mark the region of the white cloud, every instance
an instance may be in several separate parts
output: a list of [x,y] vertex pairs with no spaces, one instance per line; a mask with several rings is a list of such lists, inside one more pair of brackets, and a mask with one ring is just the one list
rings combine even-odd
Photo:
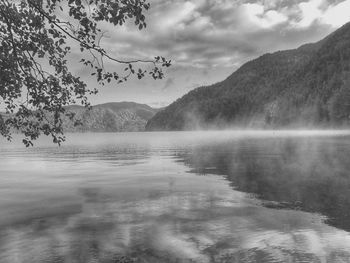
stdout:
[[303,2],[298,5],[300,9],[301,13],[301,19],[297,24],[297,26],[302,27],[309,27],[315,20],[320,18],[322,15],[320,8],[323,2],[323,0],[312,0],[308,2]]
[[[109,38],[103,39],[103,43],[107,50],[111,51],[113,56],[124,59],[135,58],[151,58],[158,54],[164,56],[174,61],[174,66],[169,69],[172,78],[176,84],[176,89],[167,89],[158,94],[163,101],[168,101],[167,94],[178,96],[187,90],[180,87],[191,87],[198,83],[212,83],[223,79],[245,62],[265,53],[290,48],[295,48],[302,44],[319,40],[336,28],[350,20],[350,0],[207,0],[150,0],[151,8],[146,14],[147,29],[140,31],[136,28],[133,21],[125,26],[115,28],[111,26],[104,28],[109,31]],[[154,89],[161,91],[163,86],[167,86],[165,81],[161,82],[151,82],[143,85],[148,85]],[[131,97],[137,95],[145,97],[149,95],[140,83],[138,92],[130,95]],[[130,93],[135,92],[138,82],[130,82]],[[213,74],[200,74],[204,69]],[[129,96],[129,90],[125,89],[125,96]],[[183,69],[175,72],[175,67]],[[185,81],[191,75],[191,81]],[[154,93],[150,99],[154,100]]]
[[326,24],[331,26],[335,28],[340,26],[350,21],[350,0],[340,1],[342,2],[336,2],[336,4],[331,4],[326,0],[309,0],[311,1],[302,2],[298,4],[299,14],[300,19],[295,22],[290,23],[294,26],[300,28],[307,28],[316,22],[320,24]]
[[253,1],[243,0],[151,0],[151,10],[146,14],[148,26],[146,30],[138,31],[132,23],[113,31],[109,39],[105,39],[104,43],[116,56],[120,54],[126,58],[145,57],[151,58],[155,55],[163,55],[184,66],[192,65],[200,68],[218,66],[219,61],[224,61],[222,67],[229,67],[230,63],[237,65],[263,53],[287,48],[296,47],[301,44],[319,39],[329,33],[329,26],[339,26],[348,20],[350,15],[350,0],[335,3],[331,5],[328,1],[334,0],[296,0],[292,3],[288,0]]
[[197,5],[189,1],[184,2],[180,1],[182,2],[175,3],[170,6],[166,6],[160,9],[158,14],[157,12],[154,17],[150,18],[155,22],[153,24],[157,30],[166,31],[170,29],[183,28],[183,22],[190,18],[194,15],[194,11]]
[[223,17],[224,22],[226,18],[226,25],[231,28],[235,26],[246,33],[251,32],[262,30],[271,30],[275,27],[287,21],[288,17],[284,14],[278,10],[268,9],[263,4],[255,3],[244,3],[236,7],[233,6],[232,11],[232,15],[234,18],[230,20],[230,15],[227,20],[227,18]]
[[348,1],[341,2],[336,5],[331,5],[323,15],[323,21],[327,24],[331,25],[334,27],[339,27],[346,23],[350,21],[350,0],[346,0]]

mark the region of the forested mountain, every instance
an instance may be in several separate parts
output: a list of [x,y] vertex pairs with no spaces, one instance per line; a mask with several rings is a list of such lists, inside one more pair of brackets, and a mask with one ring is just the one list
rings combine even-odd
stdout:
[[341,126],[350,125],[350,22],[319,42],[305,45],[293,50],[281,51],[270,54],[266,54],[245,64],[223,81],[210,86],[200,87],[190,92],[155,115],[147,124],[146,130],[175,130],[218,127],[229,127],[234,125],[248,127],[295,127],[299,126],[306,127],[316,126],[321,127]]
[[148,105],[131,102],[115,102],[111,103],[107,103],[94,106],[90,111],[81,106],[70,106],[66,108],[67,111],[75,113],[76,118],[83,124],[75,127],[72,121],[71,122],[67,116],[64,121],[65,132],[109,132],[132,131],[143,131],[148,120],[158,111]]

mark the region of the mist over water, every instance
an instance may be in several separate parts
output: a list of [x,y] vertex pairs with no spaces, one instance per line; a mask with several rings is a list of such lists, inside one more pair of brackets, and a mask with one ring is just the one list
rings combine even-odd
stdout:
[[47,139],[42,139],[32,148],[26,149],[18,140],[11,144],[0,141],[0,262],[192,262],[272,262],[350,262],[350,132],[343,130],[313,131],[266,131],[236,131],[97,134],[69,134],[63,147],[56,147]]

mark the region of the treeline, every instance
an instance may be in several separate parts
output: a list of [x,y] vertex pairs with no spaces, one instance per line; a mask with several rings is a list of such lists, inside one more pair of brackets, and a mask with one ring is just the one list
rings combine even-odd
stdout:
[[280,51],[272,54],[266,54],[245,64],[225,80],[210,86],[197,88],[176,101],[154,116],[145,127],[149,130],[177,130],[212,127],[222,127],[234,125],[269,127],[294,126],[300,125],[305,126],[340,126],[349,124],[350,108],[350,24],[347,24],[319,42],[305,45],[295,50]]

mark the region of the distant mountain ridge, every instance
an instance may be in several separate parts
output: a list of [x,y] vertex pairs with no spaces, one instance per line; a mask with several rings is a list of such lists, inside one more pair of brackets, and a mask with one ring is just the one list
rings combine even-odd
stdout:
[[65,107],[67,111],[75,113],[76,118],[81,121],[82,125],[74,126],[74,123],[67,117],[64,118],[63,123],[65,132],[120,132],[143,131],[148,120],[153,117],[158,110],[151,107],[145,104],[140,104],[133,102],[111,102],[93,106],[91,110],[89,110],[81,106],[75,105]]
[[294,50],[279,51],[271,54],[266,54],[245,64],[223,81],[210,86],[200,87],[191,91],[187,94],[156,114],[146,125],[146,130],[180,130],[217,127],[229,127],[233,125],[249,127],[293,127],[298,126],[309,127],[313,126],[330,127],[348,126],[350,122],[350,22],[318,42],[304,45]]

